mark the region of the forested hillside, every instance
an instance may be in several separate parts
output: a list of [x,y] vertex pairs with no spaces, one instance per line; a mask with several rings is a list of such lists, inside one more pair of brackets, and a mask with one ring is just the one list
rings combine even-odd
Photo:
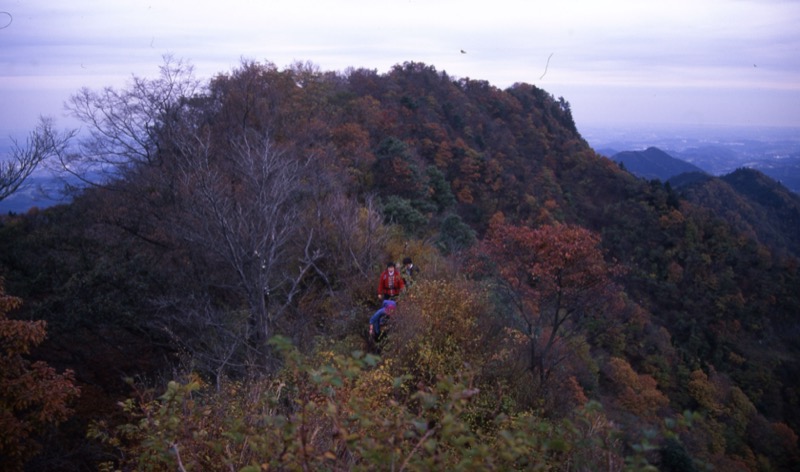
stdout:
[[800,197],[766,175],[755,169],[742,168],[719,178],[702,178],[695,180],[690,178],[670,180],[675,185],[675,189],[691,202],[710,209],[716,215],[724,219],[737,231],[766,244],[774,253],[796,257],[800,256],[797,251],[800,246]]
[[[0,399],[19,432],[0,443],[0,463],[5,469],[52,470],[466,470],[795,470],[800,464],[796,432],[800,431],[798,243],[790,225],[775,226],[766,237],[749,223],[786,217],[779,201],[747,206],[729,198],[725,210],[655,181],[640,180],[592,150],[577,132],[568,101],[522,82],[503,91],[481,80],[454,78],[426,64],[404,63],[383,74],[359,68],[335,74],[301,63],[285,69],[250,61],[205,83],[195,79],[186,63],[167,60],[156,79],[135,78],[125,89],[79,90],[67,106],[86,126],[80,142],[60,164],[72,177],[90,176],[93,184],[75,191],[73,203],[0,219],[0,302],[0,335],[19,332],[20,322],[44,319],[48,336],[34,349],[13,351],[15,370],[0,376]],[[388,262],[407,257],[422,269],[398,299],[385,339],[376,345],[367,334],[369,317],[378,309],[377,278]],[[66,387],[49,399],[72,408],[48,414],[47,403],[24,402],[16,386],[35,361],[46,361],[56,381],[81,388],[78,398]],[[43,412],[34,427],[24,427],[37,407]]]

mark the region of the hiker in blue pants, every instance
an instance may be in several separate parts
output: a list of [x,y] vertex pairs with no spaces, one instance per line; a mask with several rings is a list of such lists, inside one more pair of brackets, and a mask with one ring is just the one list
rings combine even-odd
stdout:
[[384,326],[394,314],[396,309],[396,302],[391,300],[384,300],[381,308],[372,315],[369,321],[369,330],[370,338],[377,343],[383,339],[386,331]]

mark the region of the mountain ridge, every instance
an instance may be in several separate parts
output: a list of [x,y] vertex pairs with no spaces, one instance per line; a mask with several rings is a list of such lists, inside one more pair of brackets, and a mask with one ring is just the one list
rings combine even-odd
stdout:
[[688,200],[712,210],[714,214],[724,218],[728,223],[771,247],[778,253],[798,256],[797,249],[800,245],[800,197],[767,175],[755,169],[743,168],[717,178],[709,176],[704,179],[688,179],[684,176],[678,176],[670,180],[676,190]]
[[[286,405],[273,403],[289,422],[297,412],[292,391],[337,407],[304,409],[303,422],[319,412],[351,411],[340,399],[364,399],[370,411],[391,404],[417,406],[448,379],[467,378],[470,390],[458,395],[461,413],[414,423],[414,430],[396,439],[411,455],[438,450],[435,444],[418,445],[451,416],[490,435],[502,424],[520,422],[531,427],[519,436],[538,439],[537,431],[575,430],[559,419],[621,424],[619,440],[587,433],[557,452],[571,459],[590,443],[607,448],[578,457],[588,464],[613,457],[620,462],[654,430],[659,442],[650,459],[667,469],[670,460],[730,470],[745,462],[778,468],[795,460],[797,444],[775,444],[774,436],[789,438],[800,429],[798,348],[798,244],[775,219],[790,219],[777,210],[794,202],[768,179],[747,170],[726,179],[688,172],[666,181],[640,178],[593,150],[577,130],[567,101],[525,82],[501,90],[481,80],[455,79],[426,64],[407,62],[384,74],[358,68],[341,75],[299,66],[282,71],[270,64],[249,63],[212,79],[200,93],[168,102],[158,88],[140,96],[125,113],[106,114],[135,123],[145,103],[144,127],[114,126],[113,132],[141,131],[135,138],[113,141],[147,145],[120,153],[119,179],[83,191],[70,204],[0,219],[0,269],[10,292],[25,299],[20,317],[47,321],[51,339],[45,347],[54,365],[74,367],[84,385],[95,386],[102,377],[108,390],[87,398],[111,410],[118,402],[120,368],[153,380],[177,375],[213,379],[196,403],[218,394],[229,415],[263,397],[263,381],[287,381]],[[416,286],[400,302],[408,311],[386,345],[374,346],[366,336],[366,319],[376,310],[375,279],[389,262],[411,256],[422,269]],[[334,373],[324,362],[344,352],[381,353],[368,373],[339,382],[349,395],[320,391],[304,381]],[[282,377],[270,377],[284,364],[265,338],[275,333],[286,335],[315,366],[309,377],[290,364]],[[203,408],[200,423],[192,423],[190,403],[162,424],[208,424]],[[202,434],[187,434],[180,452],[225,450],[190,441]],[[556,291],[561,268],[586,262]],[[324,434],[322,458],[337,460],[329,445],[341,436]],[[542,350],[553,353],[553,368],[545,370]],[[142,358],[113,347],[135,345]],[[81,155],[89,169],[97,155]],[[108,149],[103,140],[86,150]],[[689,411],[694,427],[682,427]],[[80,340],[107,339],[102,346]],[[149,117],[163,117],[154,130]],[[333,423],[319,419],[321,432]],[[336,443],[351,452],[355,443]]]
[[656,147],[650,147],[643,151],[625,151],[619,152],[610,157],[612,160],[623,165],[625,169],[640,177],[647,179],[658,179],[662,181],[666,181],[673,177],[682,173],[691,172],[704,172],[702,169],[692,164],[673,157],[667,153]]

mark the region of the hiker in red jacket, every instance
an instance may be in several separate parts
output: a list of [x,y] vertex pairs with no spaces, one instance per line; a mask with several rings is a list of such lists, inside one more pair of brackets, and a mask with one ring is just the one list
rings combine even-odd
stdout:
[[393,300],[398,296],[405,287],[405,283],[402,277],[396,269],[394,262],[389,262],[386,269],[380,276],[378,288],[378,298],[381,300]]

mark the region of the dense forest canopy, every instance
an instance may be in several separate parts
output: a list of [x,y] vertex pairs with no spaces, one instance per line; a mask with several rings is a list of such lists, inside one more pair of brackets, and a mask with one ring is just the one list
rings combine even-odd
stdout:
[[[206,82],[197,80],[188,64],[167,58],[157,79],[134,78],[125,89],[79,90],[66,106],[87,127],[70,153],[60,146],[54,164],[89,183],[76,191],[72,203],[0,219],[0,272],[7,294],[24,302],[4,305],[1,322],[45,320],[49,339],[29,355],[67,373],[54,379],[81,388],[71,416],[61,414],[25,436],[25,448],[3,441],[0,462],[10,469],[46,470],[149,469],[156,470],[284,470],[465,469],[642,470],[789,470],[800,465],[796,432],[800,431],[798,254],[797,226],[781,223],[781,202],[767,201],[769,182],[760,182],[761,205],[736,205],[727,192],[753,197],[735,180],[679,190],[661,182],[641,180],[593,151],[578,133],[567,101],[523,82],[502,91],[484,81],[451,77],[429,65],[408,61],[383,74],[365,68],[329,73],[304,62],[281,69],[270,63],[247,62]],[[367,335],[367,320],[378,307],[374,289],[385,263],[410,257],[422,270],[401,296],[386,339],[376,346]],[[8,403],[5,384],[0,389],[4,413],[25,421],[21,410]],[[770,232],[752,227],[772,221]]]

